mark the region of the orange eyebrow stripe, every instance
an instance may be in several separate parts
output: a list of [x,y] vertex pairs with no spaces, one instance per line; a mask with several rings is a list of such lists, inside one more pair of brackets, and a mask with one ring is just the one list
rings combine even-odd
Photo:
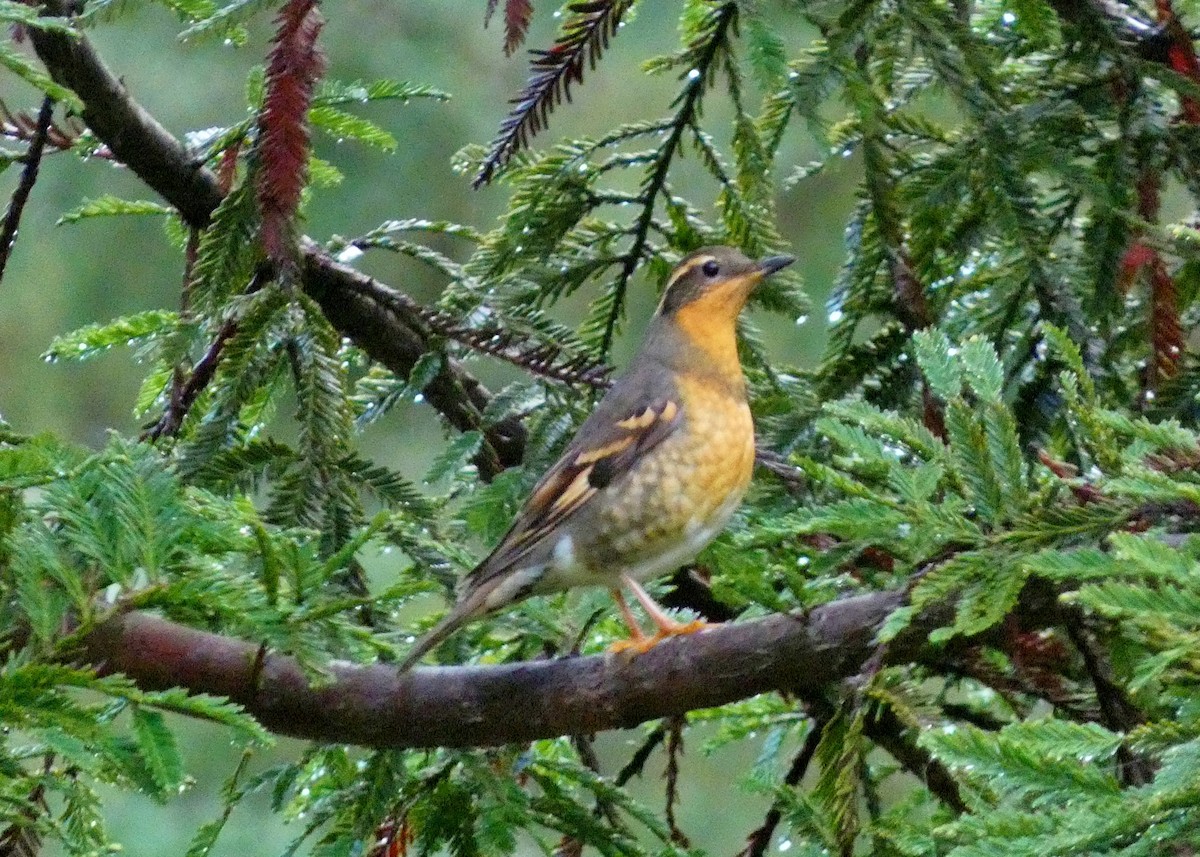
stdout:
[[603,446],[580,453],[576,458],[574,463],[579,466],[592,464],[611,455],[619,452],[630,446],[634,441],[634,437],[626,436]]
[[672,288],[681,278],[685,276],[693,270],[699,265],[711,260],[712,256],[704,256],[692,260],[676,269],[668,281],[664,289],[664,293]]

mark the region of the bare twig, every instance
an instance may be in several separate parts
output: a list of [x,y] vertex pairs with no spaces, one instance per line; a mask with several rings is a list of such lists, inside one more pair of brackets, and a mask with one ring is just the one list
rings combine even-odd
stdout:
[[11,251],[16,239],[23,210],[38,176],[42,155],[45,147],[53,113],[54,101],[50,96],[46,96],[42,104],[35,129],[24,157],[24,166],[18,185],[14,191],[0,228],[0,280],[2,280]]
[[627,763],[619,772],[614,781],[616,787],[622,787],[635,776],[639,776],[644,769],[645,765],[653,751],[664,740],[667,730],[665,724],[660,724],[652,730]]
[[[1067,610],[1063,620],[1068,634],[1080,654],[1095,689],[1102,723],[1106,728],[1118,732],[1127,732],[1145,721],[1144,716],[1131,701],[1124,689],[1115,679],[1107,653],[1091,631],[1085,626],[1083,616]],[[1154,767],[1148,758],[1133,751],[1123,743],[1117,750],[1118,772],[1123,783],[1129,786],[1146,785],[1153,780]]]
[[173,384],[171,395],[167,407],[158,422],[144,433],[143,438],[154,441],[164,436],[172,436],[177,433],[197,397],[207,386],[215,375],[225,344],[237,333],[238,323],[235,317],[225,321],[205,353],[195,365],[190,375],[182,384]]
[[672,842],[685,848],[691,847],[689,839],[678,826],[676,815],[676,808],[678,800],[679,760],[683,753],[683,731],[686,721],[684,715],[677,715],[669,719],[667,733],[667,763],[664,775],[666,780],[665,803],[665,817]]

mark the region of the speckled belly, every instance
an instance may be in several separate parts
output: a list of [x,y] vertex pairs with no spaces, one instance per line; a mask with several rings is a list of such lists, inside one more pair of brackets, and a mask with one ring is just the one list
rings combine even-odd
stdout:
[[755,455],[752,417],[744,401],[731,401],[726,392],[700,386],[682,390],[686,425],[645,456],[633,471],[611,483],[583,514],[571,537],[570,552],[560,551],[545,581],[547,590],[586,584],[616,586],[622,573],[641,581],[665,574],[687,563],[721,532],[743,497],[750,480]]

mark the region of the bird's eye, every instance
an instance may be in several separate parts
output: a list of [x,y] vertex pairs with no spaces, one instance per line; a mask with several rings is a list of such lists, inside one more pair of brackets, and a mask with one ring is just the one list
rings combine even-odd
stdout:
[[719,264],[714,260],[710,259],[703,264],[702,270],[705,275],[709,277],[715,277],[719,272]]

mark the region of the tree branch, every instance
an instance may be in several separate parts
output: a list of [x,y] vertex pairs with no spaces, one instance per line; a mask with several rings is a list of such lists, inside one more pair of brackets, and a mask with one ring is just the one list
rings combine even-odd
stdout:
[[[617,656],[590,656],[492,666],[420,667],[401,674],[390,665],[360,666],[342,662],[329,664],[329,681],[314,687],[293,658],[271,653],[255,663],[259,645],[189,628],[150,614],[137,612],[114,616],[86,635],[76,658],[97,665],[103,673],[124,673],[147,690],[180,686],[192,692],[225,696],[242,705],[267,728],[280,734],[320,741],[382,747],[487,746],[626,727],[779,689],[814,699],[826,684],[857,674],[876,649],[874,638],[878,626],[906,598],[903,588],[840,599],[803,615],[781,614],[711,629],[684,639],[670,640],[631,660]],[[890,642],[889,661],[902,662],[922,656],[931,630],[950,620],[953,605],[937,605]],[[1053,616],[1053,598],[1031,586],[1019,607],[1027,620]]]
[[[121,81],[107,67],[86,37],[30,28],[29,35],[35,50],[55,81],[72,89],[83,102],[82,118],[115,157],[178,210],[189,227],[205,228],[223,195],[216,176],[134,100]],[[317,301],[332,324],[370,355],[398,375],[407,378],[419,357],[435,347],[418,316],[405,310],[396,290],[330,259],[313,241],[302,241],[302,286]],[[458,430],[481,429],[479,414],[491,398],[488,390],[459,366],[448,360],[445,367],[423,392],[427,401]],[[490,447],[476,461],[485,478],[522,460],[526,430],[515,418],[483,430]],[[45,3],[46,14],[61,15],[68,11],[60,0]]]
[[[225,696],[242,705],[267,728],[280,734],[327,742],[386,747],[489,746],[626,727],[779,689],[812,695],[825,684],[856,673],[872,651],[876,628],[904,599],[903,591],[895,590],[844,599],[816,609],[805,616],[781,615],[719,627],[682,639],[668,641],[631,660],[615,656],[578,657],[496,666],[420,667],[401,674],[390,665],[359,666],[341,662],[329,665],[329,681],[314,687],[293,658],[270,653],[255,667],[258,645],[187,627],[139,611],[115,616],[88,633],[76,657],[98,666],[102,673],[124,673],[145,689],[185,688],[192,692]],[[893,657],[916,653],[925,642],[929,627],[900,636],[893,647]]]

